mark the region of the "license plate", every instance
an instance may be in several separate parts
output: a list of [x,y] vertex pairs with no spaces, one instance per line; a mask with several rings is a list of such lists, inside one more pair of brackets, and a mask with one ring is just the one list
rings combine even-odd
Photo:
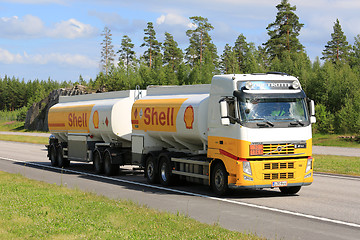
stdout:
[[283,187],[287,186],[287,181],[274,181],[276,182],[272,182],[272,187]]

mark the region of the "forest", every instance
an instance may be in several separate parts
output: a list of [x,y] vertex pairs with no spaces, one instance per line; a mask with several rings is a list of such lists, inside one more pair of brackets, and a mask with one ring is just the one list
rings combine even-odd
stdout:
[[311,61],[299,39],[300,32],[304,25],[299,22],[299,18],[296,14],[296,6],[290,4],[288,0],[282,0],[276,7],[278,11],[274,21],[267,26],[268,40],[260,46],[248,41],[242,33],[231,43],[225,45],[223,52],[219,55],[211,37],[211,32],[214,28],[205,17],[195,16],[189,18],[196,27],[185,31],[190,43],[186,49],[181,49],[170,33],[166,32],[164,42],[158,42],[153,22],[148,22],[144,32],[142,47],[145,51],[139,58],[134,49],[134,45],[128,35],[123,36],[120,49],[114,49],[111,30],[106,26],[102,32],[101,53],[101,61],[102,68],[94,80],[84,81],[80,74],[78,81],[70,82],[60,82],[52,80],[34,80],[26,81],[13,77],[6,76],[0,80],[0,119],[2,114],[14,112],[18,120],[23,120],[29,107],[34,103],[47,96],[52,90],[62,87],[69,87],[79,84],[87,86],[89,92],[102,88],[111,91],[134,89],[138,85],[144,89],[148,85],[185,85],[210,83],[213,75],[218,74],[249,73],[263,73],[271,71],[283,72],[298,77],[307,96],[315,101],[317,122],[314,131],[324,133],[360,134],[360,33],[355,37],[353,45],[349,44],[338,19],[334,21],[333,32],[329,34],[329,40],[322,51],[321,56]]

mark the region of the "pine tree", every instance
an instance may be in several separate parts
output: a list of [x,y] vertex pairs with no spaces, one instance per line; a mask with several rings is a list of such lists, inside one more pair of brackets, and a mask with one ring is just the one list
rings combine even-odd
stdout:
[[193,66],[196,64],[202,64],[204,56],[205,50],[208,50],[211,54],[212,61],[216,64],[218,56],[217,55],[217,51],[216,47],[212,42],[211,35],[210,37],[209,32],[215,28],[209,23],[208,24],[208,19],[200,16],[189,17],[197,28],[193,30],[191,29],[186,31],[186,34],[189,38],[190,45],[186,50],[186,58],[191,66]]
[[131,40],[127,35],[124,35],[122,40],[121,43],[121,49],[116,53],[120,53],[119,61],[125,64],[127,73],[127,77],[129,74],[129,67],[131,63],[135,60],[135,51],[133,50],[134,46],[134,45]]
[[165,33],[165,38],[162,49],[163,49],[163,56],[164,54],[163,60],[164,64],[168,64],[174,72],[178,68],[180,64],[183,60],[183,54],[182,50],[178,47],[178,43],[174,40],[172,35],[170,33],[166,32]]
[[148,48],[147,49],[144,53],[144,57],[146,61],[147,61],[150,68],[152,67],[152,63],[154,56],[159,55],[160,53],[161,42],[160,44],[156,39],[156,33],[154,29],[152,21],[147,23],[147,27],[148,28],[144,29],[145,34],[144,39],[144,43],[139,47],[143,47],[145,46]]
[[328,61],[330,61],[334,63],[338,61],[345,62],[349,60],[350,49],[350,45],[349,44],[346,40],[346,36],[345,36],[338,19],[337,19],[333,27],[334,32],[331,35],[331,40],[327,42],[327,44],[324,49],[322,53],[323,57],[321,59]]
[[264,44],[268,53],[273,60],[276,57],[281,58],[284,51],[293,52],[299,52],[303,51],[304,47],[300,42],[298,38],[300,31],[304,24],[299,23],[299,17],[293,12],[296,11],[296,6],[291,6],[288,0],[283,0],[276,7],[278,11],[275,22],[269,24],[267,28],[270,39]]
[[246,41],[246,37],[242,34],[240,34],[237,39],[234,46],[234,52],[236,56],[237,66],[238,64],[237,71],[235,72],[239,73],[244,72],[245,66],[245,59],[246,55],[249,51],[249,46],[247,42]]
[[223,73],[227,74],[231,73],[235,73],[237,66],[235,52],[234,52],[229,44],[226,44],[224,48],[223,53],[221,56],[221,60],[220,67]]
[[360,34],[358,34],[354,39],[354,43],[351,54],[351,66],[359,68],[360,66]]
[[114,59],[115,55],[114,51],[114,47],[112,43],[112,37],[111,30],[107,27],[105,27],[102,34],[100,35],[104,37],[104,39],[102,43],[101,42],[102,47],[101,56],[101,62],[103,63],[103,67],[105,70],[105,75],[107,75],[108,74],[110,69],[113,64]]

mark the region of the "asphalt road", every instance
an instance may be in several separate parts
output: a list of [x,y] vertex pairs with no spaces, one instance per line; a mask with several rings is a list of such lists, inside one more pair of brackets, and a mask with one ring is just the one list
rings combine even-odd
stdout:
[[170,188],[164,188],[160,185],[148,186],[140,171],[129,168],[123,168],[119,176],[110,178],[94,175],[91,164],[72,163],[68,172],[51,167],[46,157],[46,148],[41,145],[0,141],[0,170],[13,173],[19,173],[29,178],[51,183],[62,184],[69,187],[89,191],[115,199],[128,199],[143,205],[161,210],[175,213],[180,212],[200,221],[211,224],[215,223],[232,230],[251,232],[268,238],[279,239],[360,239],[360,178],[354,178],[317,175],[313,184],[302,188],[297,196],[282,196],[278,190],[234,191],[229,196],[222,198],[214,197],[206,186],[184,184]]

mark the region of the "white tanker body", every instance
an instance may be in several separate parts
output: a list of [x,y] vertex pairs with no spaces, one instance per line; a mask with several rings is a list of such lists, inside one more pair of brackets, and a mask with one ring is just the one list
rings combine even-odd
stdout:
[[180,178],[190,181],[210,185],[216,194],[224,195],[229,187],[254,189],[279,187],[283,193],[293,194],[299,191],[302,186],[309,185],[313,182],[312,171],[313,166],[311,125],[314,121],[314,103],[307,98],[297,78],[281,73],[221,75],[214,76],[211,85],[177,86],[149,86],[146,91],[127,91],[67,98],[52,108],[49,114],[49,128],[54,137],[50,139],[48,156],[54,165],[67,166],[70,160],[93,161],[96,173],[115,174],[121,165],[130,164],[139,166],[145,169],[145,176],[150,183],[159,182],[164,185],[168,185]]

